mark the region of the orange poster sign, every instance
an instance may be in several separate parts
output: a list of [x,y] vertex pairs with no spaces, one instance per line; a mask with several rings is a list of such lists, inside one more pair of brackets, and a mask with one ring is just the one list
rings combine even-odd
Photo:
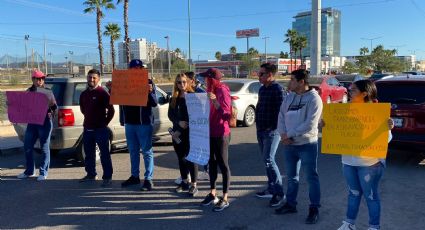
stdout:
[[114,70],[112,74],[111,104],[125,105],[140,106],[146,106],[148,97],[149,90],[148,79],[148,71],[145,69],[131,69],[127,70]]

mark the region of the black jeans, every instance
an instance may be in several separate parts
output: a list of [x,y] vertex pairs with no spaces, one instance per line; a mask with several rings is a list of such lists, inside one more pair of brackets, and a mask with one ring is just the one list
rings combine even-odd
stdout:
[[181,141],[178,145],[173,139],[173,146],[178,158],[179,168],[182,180],[186,180],[188,179],[188,175],[190,172],[191,182],[194,183],[197,181],[198,173],[198,165],[194,163],[187,160],[186,159],[190,149],[189,136],[188,132],[183,132],[181,136],[180,137]]
[[219,167],[223,177],[223,193],[228,193],[230,185],[230,178],[231,174],[229,165],[228,160],[228,149],[230,140],[230,136],[225,136],[221,137],[210,137],[210,152],[209,167],[210,185],[211,189],[216,189],[216,182],[218,174],[217,167]]

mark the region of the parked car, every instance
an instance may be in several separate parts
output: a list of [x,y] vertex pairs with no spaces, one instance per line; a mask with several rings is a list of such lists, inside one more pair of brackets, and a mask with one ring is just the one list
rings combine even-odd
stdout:
[[230,80],[224,80],[223,83],[227,85],[231,92],[232,103],[234,107],[238,110],[237,117],[237,121],[242,123],[242,125],[247,127],[253,125],[255,121],[255,108],[258,101],[258,95],[259,89],[261,85],[258,80],[246,79],[234,79]]
[[357,74],[345,74],[341,75],[336,75],[335,78],[348,90],[352,83],[359,80],[363,80],[365,78],[361,75]]
[[[47,77],[45,81],[45,86],[53,90],[58,106],[53,122],[53,128],[51,136],[50,148],[53,153],[65,149],[75,149],[77,157],[82,160],[85,156],[82,138],[84,117],[79,108],[79,100],[80,94],[87,88],[86,78],[82,77],[66,77]],[[172,126],[167,116],[168,110],[168,105],[169,97],[163,90],[156,86],[156,94],[158,101],[158,106],[153,109],[155,119],[154,128],[154,140],[157,140],[160,136],[168,134],[168,128]],[[126,147],[126,140],[124,127],[120,125],[119,118],[119,106],[114,104],[115,114],[108,127],[110,132],[110,146],[111,150]],[[26,128],[26,124],[14,124],[14,127],[20,139],[23,140]],[[101,77],[102,87],[105,87],[105,83],[111,79],[107,77]],[[96,147],[97,156],[101,151]]]
[[347,103],[348,99],[348,92],[347,90],[335,77],[331,76],[324,76],[320,77],[313,77],[309,79],[309,82],[310,86],[315,88],[318,92],[321,98],[323,103],[328,103],[326,104],[333,103]]
[[384,102],[391,103],[391,116],[395,124],[395,126],[392,132],[393,138],[391,143],[414,147],[417,146],[425,150],[425,75],[406,75],[404,76],[397,76],[387,79],[379,80],[375,82],[378,92],[378,98],[379,102]]
[[373,73],[369,78],[369,80],[373,81],[373,82],[378,80],[381,79],[385,79],[393,77],[395,75],[393,75],[389,73]]

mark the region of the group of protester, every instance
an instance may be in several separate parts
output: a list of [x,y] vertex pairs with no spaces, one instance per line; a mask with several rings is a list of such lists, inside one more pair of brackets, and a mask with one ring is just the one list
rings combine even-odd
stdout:
[[[261,84],[256,111],[256,131],[259,148],[266,170],[268,180],[266,190],[255,193],[257,197],[270,199],[269,203],[271,207],[277,207],[276,214],[297,213],[297,195],[299,187],[299,170],[303,168],[308,182],[310,203],[309,212],[305,222],[312,225],[318,221],[321,195],[319,177],[317,167],[319,126],[324,126],[326,122],[321,119],[323,105],[318,92],[309,85],[309,73],[305,70],[296,70],[292,72],[287,91],[276,82],[274,76],[278,70],[275,64],[266,63],[261,65],[258,75]],[[221,80],[224,75],[217,69],[213,68],[199,74],[205,79],[207,96],[210,104],[209,120],[210,124],[210,153],[208,167],[210,191],[200,204],[204,206],[214,205],[213,211],[222,211],[229,206],[230,169],[228,155],[231,134],[229,123],[232,113],[230,90]],[[99,85],[100,77],[99,71],[92,69],[87,74],[87,89],[80,95],[80,107],[84,117],[84,131],[83,135],[86,176],[80,182],[92,181],[97,179],[95,164],[95,149],[97,144],[100,150],[100,158],[103,169],[102,186],[110,186],[113,172],[109,146],[109,132],[107,126],[113,117],[115,112],[109,101],[109,92]],[[154,187],[153,181],[154,163],[152,144],[152,136],[154,119],[151,107],[157,106],[154,83],[149,79],[149,92],[146,106],[119,106],[120,123],[124,126],[130,156],[131,176],[120,185],[124,187],[141,184],[140,175],[140,149],[142,151],[145,168],[142,191],[151,191]],[[348,201],[346,218],[339,230],[354,229],[362,194],[365,198],[369,211],[369,230],[380,229],[380,205],[378,185],[385,166],[384,159],[366,157],[342,156],[343,173],[348,185]],[[193,196],[197,195],[198,165],[186,159],[190,149],[189,126],[189,116],[185,98],[189,93],[205,92],[196,86],[194,72],[180,73],[175,77],[168,115],[173,127],[169,129],[177,156],[181,180],[175,192],[187,192]],[[49,108],[43,125],[29,124],[25,134],[24,146],[26,159],[26,170],[17,177],[23,179],[34,175],[33,145],[39,138],[43,159],[37,180],[41,181],[47,178],[50,160],[49,143],[53,117],[57,107],[52,91],[44,87],[45,74],[35,70],[32,75],[33,85],[27,90],[45,93],[49,100]],[[377,91],[375,86],[369,79],[353,82],[350,91],[351,103],[376,103]],[[283,144],[283,155],[285,172],[288,178],[285,196],[282,177],[275,160],[276,153],[279,143]],[[216,183],[219,167],[222,174],[222,198],[217,195]],[[129,69],[144,68],[141,60],[131,60]],[[394,123],[389,118],[388,123],[389,130],[393,129]]]

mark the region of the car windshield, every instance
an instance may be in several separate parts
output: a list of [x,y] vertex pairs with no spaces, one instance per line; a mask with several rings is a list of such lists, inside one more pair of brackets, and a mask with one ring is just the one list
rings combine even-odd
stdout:
[[231,92],[236,92],[240,91],[244,84],[239,82],[224,82],[229,88]]
[[420,104],[425,103],[425,94],[423,93],[425,90],[425,84],[377,84],[378,94],[378,98],[379,102],[385,102],[403,104]]
[[368,79],[373,80],[377,80],[390,75],[391,74],[372,74],[370,78]]
[[63,104],[63,96],[65,89],[64,91],[65,85],[66,84],[62,82],[58,82],[52,83],[54,82],[48,82],[50,83],[45,83],[45,87],[51,89],[54,95],[58,106],[62,106]]

